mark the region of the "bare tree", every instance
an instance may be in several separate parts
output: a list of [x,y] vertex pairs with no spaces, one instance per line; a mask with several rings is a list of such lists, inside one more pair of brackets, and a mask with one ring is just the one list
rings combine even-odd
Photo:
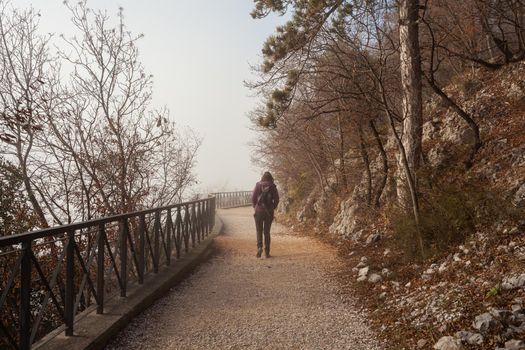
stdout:
[[[61,38],[66,45],[57,58],[49,56],[48,49],[51,37],[38,35],[39,14],[31,9],[24,11],[11,9],[6,3],[1,2],[0,35],[1,80],[0,85],[1,110],[0,133],[3,151],[15,164],[24,185],[24,189],[42,228],[51,224],[61,224],[145,207],[151,205],[163,205],[182,199],[187,188],[196,182],[194,173],[195,157],[201,141],[190,129],[184,130],[169,120],[169,111],[165,108],[155,109],[151,106],[152,76],[146,74],[140,62],[136,43],[143,35],[133,36],[124,25],[121,8],[116,22],[104,12],[92,10],[83,1],[73,6],[66,4],[72,15],[72,20],[77,30],[77,36]],[[70,73],[68,82],[60,72],[60,66],[65,66]]]
[[0,99],[1,127],[0,138],[3,142],[4,153],[16,160],[16,166],[19,170],[27,196],[39,221],[40,227],[47,227],[48,223],[44,209],[40,203],[35,185],[32,181],[32,174],[36,170],[31,163],[36,141],[36,136],[42,129],[43,118],[48,112],[49,86],[50,72],[53,68],[54,60],[49,54],[48,50],[49,36],[38,35],[39,14],[32,9],[24,10],[11,9],[6,2],[0,1]]
[[[400,71],[402,90],[403,135],[402,139],[411,176],[404,174],[408,178],[412,177],[414,183],[410,186],[414,187],[417,192],[417,181],[415,177],[422,157],[422,126],[423,122],[422,117],[422,83],[421,60],[419,41],[419,0],[401,0],[399,3],[399,25],[400,57]],[[401,191],[399,195],[402,201],[406,203],[410,202],[404,186],[400,186]],[[417,199],[412,205],[416,206]]]
[[195,181],[192,171],[196,152],[201,141],[192,133],[182,133],[177,131],[174,124],[169,121],[169,111],[165,109],[155,110],[151,108],[152,86],[152,76],[147,74],[140,63],[137,42],[143,35],[134,36],[124,25],[122,8],[119,12],[116,25],[112,25],[111,18],[104,12],[89,9],[84,1],[72,6],[67,5],[72,15],[72,20],[78,32],[77,36],[63,39],[69,48],[61,53],[61,57],[72,67],[71,80],[68,89],[68,98],[62,106],[59,116],[50,116],[48,123],[54,134],[54,146],[67,156],[78,174],[77,180],[83,190],[76,198],[87,204],[89,216],[110,214],[134,210],[147,204],[163,203],[175,199],[180,199],[184,190]]

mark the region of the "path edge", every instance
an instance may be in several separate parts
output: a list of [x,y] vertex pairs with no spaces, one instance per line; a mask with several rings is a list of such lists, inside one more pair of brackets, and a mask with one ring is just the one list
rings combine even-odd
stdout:
[[110,340],[129,324],[132,319],[148,308],[157,300],[182,281],[200,265],[212,256],[214,248],[214,239],[221,233],[224,223],[216,214],[214,228],[210,234],[198,245],[182,258],[174,261],[172,266],[161,268],[158,274],[150,274],[146,276],[142,286],[134,285],[128,287],[128,297],[114,296],[105,303],[103,315],[96,314],[96,306],[91,307],[75,317],[74,336],[66,337],[64,333],[64,326],[57,329],[47,335],[41,340],[32,346],[31,350],[54,350],[58,349],[79,350],[94,350],[103,349]]

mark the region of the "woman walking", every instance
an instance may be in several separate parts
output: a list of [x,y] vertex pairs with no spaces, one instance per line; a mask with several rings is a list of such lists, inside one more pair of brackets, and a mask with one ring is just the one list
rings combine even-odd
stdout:
[[271,226],[274,216],[274,210],[276,209],[279,202],[279,197],[277,189],[272,176],[269,172],[265,172],[260,181],[256,183],[255,187],[252,194],[252,204],[255,210],[254,216],[256,225],[257,243],[257,252],[256,257],[260,258],[262,253],[263,243],[262,237],[264,233],[264,239],[265,257],[270,258],[270,232]]

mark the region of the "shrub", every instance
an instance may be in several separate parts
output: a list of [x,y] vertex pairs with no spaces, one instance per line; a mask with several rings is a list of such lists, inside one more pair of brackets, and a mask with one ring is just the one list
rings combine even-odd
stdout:
[[[438,184],[427,181],[421,187],[420,211],[421,221],[421,228],[425,249],[426,257],[434,257],[449,251],[450,247],[463,243],[467,237],[481,227],[487,226],[504,219],[514,219],[517,213],[509,202],[504,200],[501,195],[480,184],[456,182],[442,182]],[[390,208],[389,216],[398,249],[404,252],[405,257],[410,260],[419,259],[419,248],[417,244],[417,230],[412,212],[406,212],[397,207]]]
[[495,297],[501,294],[502,289],[500,284],[497,285],[489,290],[486,294],[486,297]]

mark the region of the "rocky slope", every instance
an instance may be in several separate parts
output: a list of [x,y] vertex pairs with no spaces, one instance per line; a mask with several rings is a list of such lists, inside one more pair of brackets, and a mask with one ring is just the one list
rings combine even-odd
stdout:
[[[361,201],[363,188],[359,184],[347,198],[340,198],[328,191],[313,190],[296,213],[288,213],[298,230],[308,232],[315,226],[315,231],[336,244],[348,263],[348,268],[341,272],[342,287],[350,293],[357,293],[372,317],[376,326],[389,341],[392,349],[524,349],[525,329],[525,224],[523,210],[525,203],[525,80],[525,63],[517,63],[494,72],[470,71],[444,90],[479,124],[483,145],[477,154],[472,169],[466,170],[461,166],[473,141],[473,133],[453,111],[443,106],[437,98],[431,98],[426,105],[425,114],[428,118],[424,126],[424,146],[426,161],[432,171],[432,176],[482,184],[478,191],[496,194],[492,207],[512,210],[512,215],[484,218],[472,233],[428,259],[412,263],[396,245],[396,238],[391,228],[387,211],[374,212],[364,209]],[[390,182],[382,198],[386,203],[395,189],[395,183]],[[391,163],[395,163],[393,145],[390,141],[388,148]],[[329,215],[335,206],[335,214]]]

